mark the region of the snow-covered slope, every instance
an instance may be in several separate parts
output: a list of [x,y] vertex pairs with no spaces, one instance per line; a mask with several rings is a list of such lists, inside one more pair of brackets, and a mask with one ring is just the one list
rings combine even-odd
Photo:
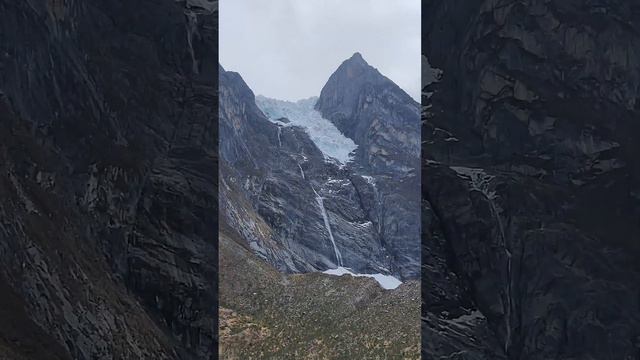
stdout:
[[374,279],[379,283],[381,287],[388,290],[397,288],[402,282],[393,276],[389,275],[379,274],[381,273],[373,274],[364,274],[354,273],[351,269],[343,267],[337,267],[339,268],[327,270],[323,272],[324,274],[340,276],[345,275],[350,275],[356,277],[370,277]]
[[[265,115],[273,122],[281,126],[299,126],[305,129],[312,140],[328,159],[334,159],[344,164],[352,160],[352,152],[358,147],[352,140],[344,136],[333,123],[323,117],[314,107],[318,97],[313,97],[295,102],[286,101],[269,98],[260,95],[256,97],[256,103]],[[287,123],[278,120],[285,117],[289,122]]]

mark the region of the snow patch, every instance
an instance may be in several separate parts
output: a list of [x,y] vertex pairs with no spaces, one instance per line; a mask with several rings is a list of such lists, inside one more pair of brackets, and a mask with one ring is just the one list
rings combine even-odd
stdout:
[[361,177],[365,179],[367,182],[368,183],[374,186],[375,186],[375,180],[372,176],[366,175],[361,175]]
[[350,275],[356,277],[369,277],[375,279],[379,284],[383,288],[388,290],[397,288],[402,282],[396,278],[390,275],[379,274],[360,274],[352,272],[350,268],[340,267],[334,269],[330,269],[323,272],[325,274],[339,276],[345,275]]
[[[351,161],[353,156],[352,152],[358,147],[352,140],[343,135],[333,123],[323,117],[314,107],[318,97],[314,97],[293,102],[273,99],[262,96],[256,96],[256,104],[270,121],[281,126],[298,126],[303,128],[317,147],[321,150],[328,161],[335,160],[341,164]],[[290,123],[284,124],[277,120],[284,117],[288,119]]]

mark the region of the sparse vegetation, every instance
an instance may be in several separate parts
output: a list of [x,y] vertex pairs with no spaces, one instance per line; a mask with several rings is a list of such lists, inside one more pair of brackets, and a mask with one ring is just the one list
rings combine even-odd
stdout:
[[418,359],[420,354],[420,286],[417,281],[407,282],[395,290],[383,290],[373,279],[345,276],[337,277],[316,273],[289,275],[279,273],[267,263],[259,259],[234,236],[220,233],[220,343],[219,354],[222,359]]

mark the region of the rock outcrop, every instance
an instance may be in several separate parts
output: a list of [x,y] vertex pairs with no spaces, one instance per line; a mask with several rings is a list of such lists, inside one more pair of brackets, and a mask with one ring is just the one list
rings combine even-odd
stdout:
[[367,63],[359,53],[355,53],[351,58],[343,62],[331,76],[323,88],[316,104],[316,108],[359,146],[357,156],[363,165],[369,170],[377,172],[401,173],[415,171],[419,162],[420,149],[419,104],[393,82]]
[[0,347],[2,358],[83,359],[213,359],[216,355],[216,230],[216,121],[217,2],[205,1],[17,1],[1,0],[0,5],[0,227],[0,286],[1,290]]
[[638,18],[640,3],[615,1],[431,1],[423,6],[424,51],[428,61],[437,70],[424,72],[426,76],[437,74],[436,82],[425,83],[423,98],[423,312],[423,356],[474,359],[570,359],[635,358],[640,356],[640,313],[639,298],[640,270],[637,265],[640,206],[637,151],[640,132],[638,97]]

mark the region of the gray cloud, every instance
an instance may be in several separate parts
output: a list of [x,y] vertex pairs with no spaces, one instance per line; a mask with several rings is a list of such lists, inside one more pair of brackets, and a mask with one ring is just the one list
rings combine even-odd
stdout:
[[420,96],[421,67],[420,0],[220,0],[220,62],[225,69],[239,72],[255,93],[284,100],[295,100],[319,95],[321,88],[335,69],[355,52],[360,52],[368,63],[392,80],[419,102]]

